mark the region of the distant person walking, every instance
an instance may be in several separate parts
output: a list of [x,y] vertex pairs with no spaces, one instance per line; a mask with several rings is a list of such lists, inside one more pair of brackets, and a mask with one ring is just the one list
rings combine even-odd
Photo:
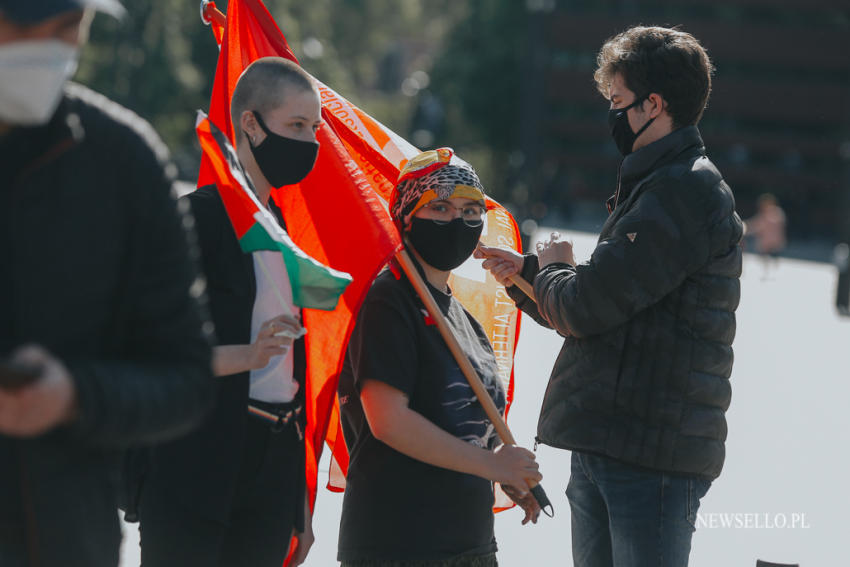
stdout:
[[787,243],[786,236],[786,216],[777,199],[773,194],[765,193],[758,198],[757,205],[758,209],[756,214],[751,218],[745,221],[745,235],[752,235],[755,239],[756,251],[762,256],[764,269],[762,279],[767,279],[771,266],[775,267],[778,262],[778,253],[784,249]]

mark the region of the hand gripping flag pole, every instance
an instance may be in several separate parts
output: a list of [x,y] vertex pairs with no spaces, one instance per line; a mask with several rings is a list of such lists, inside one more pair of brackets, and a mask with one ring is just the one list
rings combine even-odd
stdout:
[[[438,329],[491,422],[503,443],[507,445],[517,445],[514,437],[478,375],[471,364],[454,335],[413,262],[406,250],[403,249],[396,254],[396,258],[419,296],[422,300],[431,318],[436,322]],[[554,509],[542,486],[531,479],[527,481],[532,494],[544,513],[550,517],[554,517]],[[405,240],[405,246],[409,245]]]

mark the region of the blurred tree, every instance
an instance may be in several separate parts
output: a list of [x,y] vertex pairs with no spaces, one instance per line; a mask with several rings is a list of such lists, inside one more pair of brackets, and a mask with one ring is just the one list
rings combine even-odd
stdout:
[[121,21],[97,16],[92,28],[90,41],[83,54],[77,80],[92,87],[147,118],[173,151],[182,174],[197,168],[198,153],[194,148],[194,110],[206,106],[212,83],[213,73],[218,52],[213,38],[206,27],[200,24],[198,5],[179,0],[138,1],[126,2],[127,16]]
[[450,117],[447,135],[455,145],[479,143],[483,140],[494,149],[510,151],[516,146],[521,109],[517,105],[520,95],[520,84],[518,80],[527,50],[523,24],[526,14],[523,2],[494,2],[486,0],[473,0],[467,3],[467,11],[448,36],[444,49],[435,63],[432,73],[433,89],[446,102]]
[[451,145],[473,164],[490,194],[507,206],[521,222],[525,217],[542,218],[548,209],[542,202],[545,193],[544,172],[539,170],[537,159],[540,152],[538,129],[541,118],[545,59],[542,22],[546,12],[553,8],[555,2],[543,0],[528,0],[521,2],[495,2],[487,0],[466,1],[466,11],[450,33],[432,72],[433,91],[445,105],[446,125],[436,145]]

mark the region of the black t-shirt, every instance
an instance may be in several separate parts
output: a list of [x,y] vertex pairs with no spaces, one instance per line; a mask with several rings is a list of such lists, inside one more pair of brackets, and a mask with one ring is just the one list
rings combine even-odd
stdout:
[[[404,392],[409,398],[409,407],[456,437],[490,450],[499,444],[498,437],[439,332],[405,277],[398,278],[389,270],[377,276],[361,308],[349,345],[339,387],[344,432],[351,456],[340,527],[338,560],[386,559],[405,560],[436,560],[468,554],[484,554],[496,551],[492,508],[494,501],[492,483],[486,479],[429,465],[396,451],[373,437],[360,405],[359,392],[365,379],[380,380]],[[500,410],[504,411],[505,397],[498,378],[495,356],[483,328],[454,297],[428,286],[460,344]]]

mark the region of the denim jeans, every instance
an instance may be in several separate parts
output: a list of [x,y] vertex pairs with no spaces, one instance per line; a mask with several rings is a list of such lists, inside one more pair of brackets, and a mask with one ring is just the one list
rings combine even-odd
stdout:
[[571,507],[573,567],[687,567],[700,499],[708,492],[711,482],[701,477],[673,475],[632,466],[609,458],[585,453],[572,452],[571,478],[566,493]]

